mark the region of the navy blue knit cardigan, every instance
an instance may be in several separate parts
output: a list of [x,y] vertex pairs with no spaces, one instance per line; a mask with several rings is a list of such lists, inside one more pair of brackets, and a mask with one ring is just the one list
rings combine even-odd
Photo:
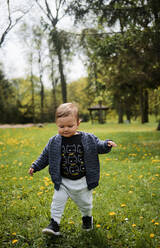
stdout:
[[[86,168],[86,179],[89,191],[97,186],[98,186],[100,174],[100,170],[98,154],[109,153],[111,149],[112,148],[107,145],[108,140],[103,141],[99,139],[94,135],[89,133],[83,132],[79,132],[81,135],[82,139],[82,143],[84,150],[84,161]],[[47,145],[46,145],[38,159],[34,162],[33,161],[32,167],[34,170],[34,172],[39,171],[49,165],[49,172],[50,174],[56,190],[59,190],[62,178],[61,175],[60,171],[61,157],[61,147],[62,137],[58,134],[50,138],[50,139]]]

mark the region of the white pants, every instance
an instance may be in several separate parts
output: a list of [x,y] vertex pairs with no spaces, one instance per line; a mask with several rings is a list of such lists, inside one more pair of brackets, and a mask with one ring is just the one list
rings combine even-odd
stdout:
[[52,218],[58,223],[60,223],[61,218],[64,211],[65,205],[69,197],[74,201],[79,208],[82,214],[82,216],[91,216],[92,214],[92,190],[88,190],[86,180],[86,176],[82,178],[77,180],[71,180],[66,178],[62,178],[62,182],[58,191],[56,190],[54,191],[53,200],[51,206],[51,218]]

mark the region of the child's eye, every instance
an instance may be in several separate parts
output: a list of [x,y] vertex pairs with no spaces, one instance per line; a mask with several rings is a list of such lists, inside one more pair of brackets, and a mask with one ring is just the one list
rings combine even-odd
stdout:
[[71,128],[74,126],[71,125],[67,127]]
[[64,128],[64,126],[59,126],[60,128]]

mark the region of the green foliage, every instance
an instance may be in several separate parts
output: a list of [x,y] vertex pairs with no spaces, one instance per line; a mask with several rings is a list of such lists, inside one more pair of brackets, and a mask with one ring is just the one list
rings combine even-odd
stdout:
[[[82,41],[90,62],[89,67],[89,86],[95,91],[94,95],[105,102],[108,100],[108,95],[112,95],[112,105],[117,111],[119,114],[119,108],[121,105],[121,111],[127,115],[128,120],[137,113],[137,105],[142,105],[143,100],[141,96],[148,88],[154,89],[158,87],[159,83],[157,79],[159,65],[157,63],[157,59],[154,53],[155,43],[151,42],[153,34],[152,28],[141,30],[137,27],[132,27],[125,32],[120,34],[104,35],[99,34],[98,36],[95,34],[96,30],[90,29],[84,31]],[[141,109],[142,114],[145,111],[146,105]],[[141,114],[139,111],[138,115]]]
[[38,156],[51,136],[57,133],[56,125],[53,124],[47,125],[42,129],[36,127],[21,129],[1,129],[0,132],[0,188],[1,192],[0,211],[0,246],[4,248],[14,247],[25,248],[33,247],[36,248],[59,247],[76,248],[93,247],[97,248],[122,247],[152,248],[159,247],[160,238],[159,187],[159,166],[160,158],[159,154],[160,144],[160,134],[156,129],[156,124],[152,123],[143,125],[136,124],[124,125],[113,124],[101,125],[92,125],[88,123],[81,123],[80,129],[86,131],[91,132],[103,139],[107,138],[112,139],[118,144],[118,147],[113,149],[112,152],[106,155],[100,155],[101,171],[100,185],[93,192],[93,201],[94,229],[90,232],[84,232],[81,228],[81,218],[79,210],[73,202],[69,200],[67,203],[61,225],[62,236],[58,238],[43,236],[41,230],[48,224],[50,217],[50,205],[52,200],[53,190],[53,185],[49,176],[47,168],[37,173],[32,178],[28,174],[28,170],[31,164]]
[[16,121],[16,116],[20,113],[16,113],[17,109],[16,110],[16,105],[14,93],[14,88],[13,88],[11,83],[6,79],[1,69],[0,70],[0,123],[11,122],[14,118]]
[[[84,0],[83,4],[78,1],[73,1],[70,5],[69,9],[77,21],[87,20],[83,18],[90,16],[94,22],[96,28],[84,29],[82,33],[82,43],[89,60],[88,68],[89,74],[89,81],[90,85],[94,84],[98,97],[103,98],[105,90],[111,94],[112,94],[114,101],[112,101],[114,109],[115,108],[119,116],[119,120],[123,121],[123,115],[126,114],[129,121],[134,114],[137,113],[137,105],[139,105],[140,112],[137,114],[141,114],[142,118],[142,123],[148,121],[148,105],[147,92],[149,88],[156,89],[160,84],[159,80],[160,56],[159,48],[160,38],[160,26],[158,21],[158,17],[160,12],[160,4],[158,0],[144,1],[120,1],[118,0],[110,1]],[[114,28],[115,24],[119,29],[120,33],[107,33],[106,30],[107,26]],[[101,82],[105,83],[105,87],[101,87]]]

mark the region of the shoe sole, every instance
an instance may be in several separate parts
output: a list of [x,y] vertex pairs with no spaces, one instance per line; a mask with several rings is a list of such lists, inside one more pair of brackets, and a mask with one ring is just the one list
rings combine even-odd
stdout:
[[92,228],[86,229],[82,227],[83,230],[87,232],[91,231],[92,229],[93,231],[93,226]]
[[54,232],[53,230],[45,228],[45,229],[42,230],[42,233],[45,234],[58,236],[62,234],[59,232]]
[[85,231],[89,231],[93,230],[93,222],[92,225],[90,228],[84,228],[82,225],[82,229]]

